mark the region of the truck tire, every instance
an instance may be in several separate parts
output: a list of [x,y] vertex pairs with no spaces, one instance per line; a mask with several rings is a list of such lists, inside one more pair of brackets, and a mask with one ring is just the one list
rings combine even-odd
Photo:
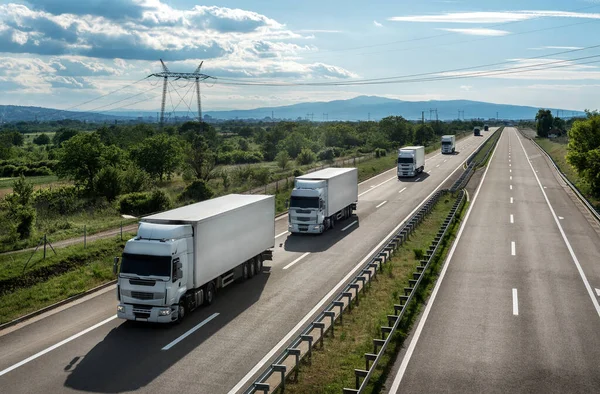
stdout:
[[215,289],[214,284],[213,282],[209,282],[206,286],[206,296],[204,304],[205,305],[207,306],[212,304],[214,300],[215,296]]
[[262,256],[258,255],[260,256],[255,257],[254,266],[255,264],[255,271],[256,275],[259,275],[262,271],[263,265],[263,261]]
[[255,266],[254,259],[250,261],[246,264],[248,265],[249,277],[250,278],[254,277],[256,272],[255,271]]
[[249,277],[249,268],[247,263],[243,263],[245,264],[242,264],[242,274],[241,281],[244,281],[248,279]]
[[178,324],[182,323],[185,318],[187,310],[185,305],[185,301],[183,300],[181,300],[178,305],[178,311],[177,324]]

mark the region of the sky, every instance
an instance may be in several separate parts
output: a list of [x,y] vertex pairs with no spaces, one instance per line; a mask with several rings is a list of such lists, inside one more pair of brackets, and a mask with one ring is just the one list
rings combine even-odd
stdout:
[[[600,0],[485,0],[445,0],[297,1],[236,0],[203,2],[187,0],[52,0],[0,1],[0,105],[22,105],[97,112],[116,110],[157,110],[161,107],[162,79],[148,75],[162,72],[161,58],[170,71],[193,73],[202,62],[201,72],[213,77],[200,84],[203,110],[243,109],[352,98],[361,95],[374,95],[410,101],[461,99],[574,110],[600,109]],[[185,80],[169,81],[165,110],[196,111],[194,84]]]

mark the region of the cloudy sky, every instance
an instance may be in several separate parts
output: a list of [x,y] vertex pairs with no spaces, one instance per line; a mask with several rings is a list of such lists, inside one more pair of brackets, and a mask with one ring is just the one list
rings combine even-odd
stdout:
[[[365,94],[410,100],[461,99],[573,109],[600,109],[597,93],[600,85],[600,0],[485,0],[425,0],[315,1],[238,0],[202,2],[195,0],[55,0],[0,1],[0,104],[30,105],[72,110],[159,109],[162,86],[157,78],[142,78],[162,71],[159,59],[163,59],[171,71],[193,72],[203,60],[202,72],[217,78],[201,85],[204,110],[236,109],[348,98]],[[170,83],[166,110],[194,110],[193,86],[182,80]],[[333,87],[331,82],[344,82]]]

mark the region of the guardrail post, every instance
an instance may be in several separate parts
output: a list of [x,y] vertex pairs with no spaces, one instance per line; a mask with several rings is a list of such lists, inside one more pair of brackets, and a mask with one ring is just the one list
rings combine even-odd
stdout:
[[308,357],[310,364],[312,361],[312,349],[313,337],[309,335],[301,335],[301,339],[304,341],[306,341],[309,343],[308,350]]
[[321,322],[313,322],[313,325],[314,327],[319,329],[320,331],[320,336],[319,340],[322,350],[324,347],[324,340],[323,342],[324,335],[325,323]]
[[272,369],[276,372],[280,372],[281,374],[281,387],[282,391],[285,391],[285,375],[287,368],[287,366],[286,365],[278,364],[272,364]]
[[349,285],[350,288],[355,290],[355,301],[357,307],[359,304],[359,286],[357,283],[353,283]]
[[339,316],[340,325],[343,325],[343,313],[344,305],[343,301],[335,301],[334,300],[333,305],[339,307],[340,311]]
[[334,331],[335,319],[335,312],[333,311],[324,311],[324,316],[329,317],[331,321],[330,324],[331,333],[332,337],[335,337]]
[[352,293],[348,292],[343,292],[342,295],[343,297],[347,297],[348,299],[348,308],[350,312],[352,309]]

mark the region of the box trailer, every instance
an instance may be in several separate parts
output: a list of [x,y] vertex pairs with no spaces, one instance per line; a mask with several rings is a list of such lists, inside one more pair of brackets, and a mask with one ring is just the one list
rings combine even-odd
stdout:
[[229,194],[225,196],[193,204],[145,217],[140,220],[137,236],[126,243],[121,258],[119,270],[119,257],[115,258],[114,269],[118,276],[117,294],[119,303],[117,309],[118,318],[164,323],[182,320],[186,314],[203,304],[212,304],[217,290],[239,280],[249,279],[262,271],[262,264],[265,259],[271,260],[275,234],[275,196]]
[[444,154],[453,154],[455,153],[456,143],[456,139],[455,135],[445,135],[441,137],[441,153]]
[[350,217],[356,209],[358,198],[358,172],[356,168],[327,168],[313,173],[301,176],[295,178],[295,184],[288,205],[288,228],[291,233],[315,233],[319,234],[335,226],[335,222]]
[[402,177],[412,177],[422,172],[423,172],[425,164],[425,157],[424,146],[410,146],[399,149],[397,163],[397,175],[399,179]]

